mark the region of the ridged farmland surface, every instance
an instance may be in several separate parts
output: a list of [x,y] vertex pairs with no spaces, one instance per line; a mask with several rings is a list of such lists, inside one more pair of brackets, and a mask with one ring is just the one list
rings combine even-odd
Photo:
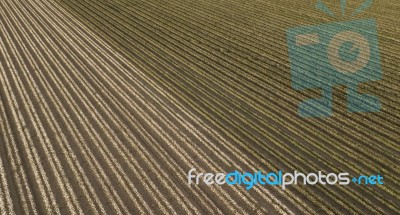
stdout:
[[[336,87],[334,91],[334,116],[315,119],[297,117],[297,105],[307,97],[318,97],[318,91],[299,92],[292,89],[286,37],[287,29],[298,26],[319,24],[343,19],[330,17],[314,8],[315,1],[294,0],[199,0],[142,0],[42,0],[38,1],[4,0],[0,2],[0,207],[1,214],[209,214],[400,214],[400,147],[400,74],[400,2],[393,0],[375,1],[374,5],[354,19],[372,17],[377,19],[378,32],[383,76],[382,80],[362,85],[360,90],[378,96],[382,101],[381,113],[347,113],[346,108],[346,87]],[[187,174],[192,167],[198,172],[262,171],[347,172],[352,175],[369,174],[380,174],[384,176],[384,185],[374,186],[359,185],[339,186],[305,185],[290,186],[284,190],[279,186],[257,186],[247,192],[244,186],[188,185]],[[348,10],[354,10],[363,0],[348,1]],[[333,11],[340,11],[337,1],[328,1]]]

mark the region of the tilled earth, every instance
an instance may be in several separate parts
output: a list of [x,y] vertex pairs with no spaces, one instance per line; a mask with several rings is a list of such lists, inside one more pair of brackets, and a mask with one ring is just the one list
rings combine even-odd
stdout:
[[[336,20],[314,9],[314,2],[302,0],[253,1],[131,0],[43,0],[37,1],[9,0],[0,3],[0,214],[274,214],[400,214],[399,148],[400,130],[399,60],[400,42],[399,2],[392,0],[383,0],[375,3],[362,17],[377,17],[383,77],[381,81],[360,85],[361,91],[380,96],[383,110],[379,113],[347,113],[346,108],[346,87],[335,87],[334,115],[328,118],[308,119],[297,117],[297,106],[304,98],[319,96],[317,91],[298,92],[291,89],[289,60],[287,55],[286,30],[292,27]],[[369,186],[352,184],[348,186],[330,185],[292,185],[283,190],[280,186],[256,186],[248,192],[244,186],[188,185],[187,172],[196,167],[196,172],[227,173],[235,170],[253,172],[258,171],[345,172],[355,175],[380,174],[384,176],[384,185]],[[348,7],[353,9],[362,1],[348,1]]]

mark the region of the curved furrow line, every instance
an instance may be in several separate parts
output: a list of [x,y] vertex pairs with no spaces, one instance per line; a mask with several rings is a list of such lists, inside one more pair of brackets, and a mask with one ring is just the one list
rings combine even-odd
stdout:
[[[14,203],[11,198],[10,193],[11,193],[8,187],[8,182],[6,176],[7,172],[4,168],[3,161],[0,160],[0,168],[2,180],[2,189],[1,206],[0,211],[5,211],[5,213],[14,214],[16,214],[14,210],[14,206],[18,203]],[[2,114],[0,117],[0,129],[4,136],[1,143],[6,142],[4,143],[8,143],[7,131],[5,130],[4,126],[7,122],[4,116]],[[10,146],[5,146],[5,147],[1,149],[1,151],[3,155],[7,154],[7,156],[11,158],[11,164],[14,171],[15,169],[15,162],[13,157],[9,150],[10,149],[5,148]],[[20,180],[15,180],[17,184],[19,195],[23,196],[24,197],[25,196],[23,192],[21,187],[22,187]],[[25,199],[21,199],[22,205],[17,205],[23,207],[26,212],[28,207],[25,201]],[[5,113],[5,109],[2,107],[4,107],[0,97],[0,111],[2,111],[2,113]],[[15,177],[15,173],[11,177]],[[13,184],[10,185],[13,186]]]
[[[26,151],[28,157],[27,158],[31,165],[33,165],[33,169],[32,171],[39,190],[47,209],[56,213],[61,214],[55,201],[54,196],[52,192],[46,175],[43,168],[40,164],[37,151],[34,147],[29,145],[29,142],[32,142],[31,133],[24,127],[27,125],[26,121],[22,115],[20,107],[16,100],[16,96],[10,92],[14,92],[13,91],[9,84],[8,80],[5,81],[6,92],[6,96],[7,100],[12,102],[12,108],[13,119],[16,123],[17,131],[21,134],[21,138],[24,144]],[[2,80],[4,81],[4,77],[2,76]]]
[[[38,215],[37,210],[33,198],[32,192],[30,187],[27,181],[27,174],[21,166],[22,162],[17,148],[11,131],[9,122],[6,115],[6,108],[1,98],[0,101],[0,110],[3,114],[1,118],[5,120],[0,123],[1,129],[7,149],[7,158],[10,159],[11,167],[10,167],[13,173],[13,181],[16,185],[18,190],[18,196],[17,198],[21,201],[20,205],[14,205],[16,211],[22,210],[27,214],[29,210],[33,214]],[[5,71],[2,63],[0,67],[3,74]],[[3,47],[2,41],[0,39],[1,47]],[[21,208],[17,208],[15,207],[21,206]],[[21,168],[17,168],[18,165]]]
[[[7,181],[6,171],[5,170],[2,159],[0,159],[0,179],[1,183],[0,188],[1,193],[0,194],[0,211],[5,214],[15,214],[12,210],[12,208],[13,204],[11,199],[10,192]],[[0,115],[0,122],[4,122],[3,121]],[[0,151],[3,152],[3,150]]]
[[[77,198],[68,180],[67,180],[60,183],[66,186],[66,188],[62,187],[62,192],[64,193],[71,194],[66,198],[73,198],[71,202],[71,199],[67,199],[68,203],[73,202],[74,203],[76,208],[79,212],[80,213],[82,213],[82,208],[81,210],[80,205],[77,201]],[[58,171],[58,169],[61,170],[61,176],[59,175],[60,173],[57,172],[57,177],[60,181],[60,177],[65,180],[67,178],[63,169],[57,156],[54,156],[55,161],[57,166],[57,168],[53,167],[54,168]],[[55,149],[51,146],[53,145],[49,144],[49,149],[44,149],[48,154],[50,149],[51,154],[55,155]],[[46,142],[50,142],[50,141],[44,131],[43,125],[40,125],[42,132],[46,137]],[[29,53],[25,46],[23,45],[22,45],[24,49],[25,53]],[[28,86],[29,86],[31,90],[33,87],[28,82]],[[35,114],[38,120],[39,119],[37,115],[39,114],[35,113]],[[18,9],[13,11],[18,13]],[[32,96],[37,99],[37,95]],[[24,44],[24,43],[20,41],[20,44]],[[49,123],[49,118],[46,118]],[[29,94],[26,91],[25,94]],[[63,189],[67,189],[68,193],[67,191]],[[29,61],[32,62],[32,59]],[[15,9],[18,7],[14,7]],[[23,29],[25,28],[21,28],[19,29]],[[70,208],[73,206],[69,206]]]
[[[64,153],[69,155],[72,157],[72,161],[68,156],[68,161],[69,165],[73,167],[74,161],[76,162],[76,158],[68,144],[66,140],[65,135],[62,134],[60,126],[56,122],[58,121],[54,117],[50,110],[49,106],[44,102],[45,100],[42,95],[39,91],[37,85],[33,82],[31,77],[30,77],[28,77],[30,89],[34,89],[36,94],[34,96],[40,103],[44,105],[46,110],[42,112],[46,115],[46,118],[54,132],[58,134],[56,138],[58,142],[63,142],[62,147],[64,143],[68,150],[66,150],[64,146],[62,149]],[[86,188],[83,184],[82,180],[80,178],[79,174],[75,168],[73,168],[74,176],[77,176],[79,185],[83,185],[79,187],[82,189],[86,196],[92,209],[94,208],[94,211],[98,211],[93,207],[94,203],[91,200],[93,197],[98,204],[98,199],[94,192],[89,195],[87,192]],[[39,67],[35,61],[32,56],[27,56],[29,61],[33,68],[37,68],[34,70],[36,73]],[[78,169],[80,170],[80,174],[83,175],[84,172],[79,164],[80,163],[75,163],[78,165]],[[100,204],[100,210],[104,212],[104,210]],[[51,124],[55,122],[56,129],[53,127],[55,126]],[[89,185],[91,190],[94,190],[89,183]],[[25,53],[32,53],[28,51],[27,49]],[[30,47],[35,47],[32,43]],[[33,54],[38,52],[33,50]],[[42,105],[41,107],[42,111],[44,109]],[[26,75],[30,76],[30,72]],[[36,85],[32,87],[32,83]],[[87,177],[85,181],[87,184]],[[51,117],[51,121],[49,118]],[[52,116],[47,115],[49,114]],[[29,28],[24,28],[27,29]]]
[[[29,162],[33,167],[32,173],[39,189],[44,202],[45,208],[49,209],[58,214],[60,214],[60,212],[49,184],[48,179],[42,165],[40,163],[37,150],[32,144],[32,137],[29,130],[25,127],[27,124],[23,114],[21,106],[25,108],[27,105],[25,100],[21,101],[24,104],[20,105],[7,77],[3,77],[4,73],[1,78],[2,78],[4,85],[4,90],[6,93],[6,98],[11,104],[13,108],[11,108],[13,117],[16,123],[17,131],[21,136],[23,145],[28,157]],[[17,49],[6,31],[5,38],[8,46],[10,46],[9,53],[12,53],[14,57],[17,56],[16,51]],[[17,71],[16,67],[12,63],[8,63],[8,72],[10,72],[13,78],[11,79],[15,80],[15,76],[12,71]],[[25,65],[19,58],[15,58],[19,67],[23,67]],[[20,86],[14,87],[17,89],[21,98],[25,98],[21,92]],[[6,24],[10,25],[9,21],[6,19]],[[7,62],[12,62],[12,60],[7,58]],[[27,119],[32,119],[31,114]],[[2,14],[5,14],[2,8]]]

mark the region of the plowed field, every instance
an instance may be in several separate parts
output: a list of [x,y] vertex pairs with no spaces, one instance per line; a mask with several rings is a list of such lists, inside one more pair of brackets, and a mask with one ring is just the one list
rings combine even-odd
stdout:
[[[374,113],[349,113],[346,109],[346,87],[340,86],[334,89],[334,115],[323,118],[300,118],[297,113],[298,104],[306,98],[319,97],[319,90],[297,91],[292,89],[286,35],[288,28],[344,20],[340,17],[331,17],[315,9],[315,1],[297,0],[221,0],[217,1],[207,0],[42,0],[38,1],[2,0],[0,7],[0,214],[365,214],[400,214],[400,74],[400,2],[393,0],[374,1],[373,6],[353,19],[376,18],[383,76],[381,80],[360,85],[360,91],[371,93],[381,99],[382,111]],[[352,175],[380,174],[384,176],[384,185],[292,185],[283,190],[278,186],[256,186],[248,192],[244,186],[188,185],[187,173],[192,167],[198,172],[258,171],[347,172]],[[354,10],[362,1],[354,0],[347,3],[348,10]],[[339,2],[327,3],[335,12],[340,13]]]

